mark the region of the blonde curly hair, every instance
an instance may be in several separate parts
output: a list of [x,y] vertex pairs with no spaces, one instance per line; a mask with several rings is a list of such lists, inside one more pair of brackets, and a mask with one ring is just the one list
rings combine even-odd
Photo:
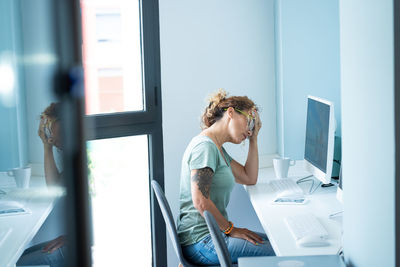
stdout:
[[60,120],[60,103],[56,102],[58,103],[52,103],[41,113],[40,118],[44,120],[44,126],[51,130],[53,125],[55,122]]
[[224,89],[220,88],[218,91],[210,95],[208,99],[208,104],[201,118],[201,129],[207,129],[222,117],[227,108],[232,107],[241,110],[248,110],[253,109],[258,110],[258,108],[253,101],[246,96],[233,96],[227,97],[228,93]]

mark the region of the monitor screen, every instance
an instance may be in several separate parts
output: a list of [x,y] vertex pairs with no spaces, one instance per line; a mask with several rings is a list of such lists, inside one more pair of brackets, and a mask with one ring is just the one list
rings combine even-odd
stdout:
[[305,139],[305,150],[304,154],[305,164],[305,169],[318,179],[325,184],[329,184],[331,180],[333,162],[334,146],[335,119],[334,118],[334,106],[332,102],[316,97],[308,96],[307,105],[307,113]]
[[306,131],[305,152],[304,157],[313,165],[319,169],[326,174],[327,169],[328,147],[329,130],[330,114],[330,105],[315,100],[311,98],[308,98],[307,120],[306,125]]

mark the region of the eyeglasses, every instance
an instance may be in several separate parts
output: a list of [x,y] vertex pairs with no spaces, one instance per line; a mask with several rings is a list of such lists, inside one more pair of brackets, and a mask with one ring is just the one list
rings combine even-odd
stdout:
[[[255,116],[253,115],[251,115],[239,109],[235,108],[234,109],[234,110],[243,115],[246,116],[247,120],[247,126],[250,131],[253,131],[255,126]],[[227,109],[228,108],[223,109],[226,111]]]
[[52,123],[53,122],[48,119],[49,118],[44,118],[43,121],[43,127],[44,133],[46,138],[49,139],[53,137],[52,131],[51,129]]

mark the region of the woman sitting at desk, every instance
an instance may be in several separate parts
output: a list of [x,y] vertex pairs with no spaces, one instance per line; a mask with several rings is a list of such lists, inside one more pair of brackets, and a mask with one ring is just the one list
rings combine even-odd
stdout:
[[[253,232],[245,228],[237,228],[228,219],[226,208],[229,202],[230,195],[235,183],[250,185],[257,183],[258,171],[258,158],[257,135],[262,125],[255,104],[245,96],[237,96],[227,97],[226,92],[221,90],[210,98],[209,103],[202,117],[203,131],[191,140],[183,156],[181,174],[180,199],[180,215],[178,221],[178,233],[185,257],[190,261],[196,264],[206,265],[219,263],[216,251],[213,244],[205,221],[202,214],[206,209],[213,214],[220,228],[225,234],[225,240],[233,262],[237,262],[238,257],[253,256],[264,256],[275,255],[266,235]],[[226,142],[239,144],[247,138],[249,139],[249,150],[245,166],[232,159],[222,146]]]
[[[60,150],[62,149],[62,143],[61,136],[59,103],[53,103],[48,107],[47,107],[41,115],[41,119],[39,127],[38,134],[43,143],[44,149],[44,162],[45,178],[47,186],[60,185],[62,174],[57,168],[56,163],[55,156],[53,152],[53,146]],[[26,249],[18,261],[16,265],[49,265],[52,267],[64,266],[65,262],[64,255],[65,257],[65,236],[62,235],[53,240],[42,243]]]

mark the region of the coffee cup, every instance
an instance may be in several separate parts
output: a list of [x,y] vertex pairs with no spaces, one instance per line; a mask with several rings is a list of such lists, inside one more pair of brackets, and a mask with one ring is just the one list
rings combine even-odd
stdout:
[[8,175],[14,177],[16,184],[17,187],[20,188],[28,188],[29,186],[30,179],[31,175],[31,167],[29,166],[21,168],[16,168],[11,170],[7,172]]
[[286,178],[288,175],[288,171],[290,166],[294,166],[296,163],[296,161],[286,157],[282,157],[284,158],[274,158],[273,161],[274,168],[275,174],[277,178]]

